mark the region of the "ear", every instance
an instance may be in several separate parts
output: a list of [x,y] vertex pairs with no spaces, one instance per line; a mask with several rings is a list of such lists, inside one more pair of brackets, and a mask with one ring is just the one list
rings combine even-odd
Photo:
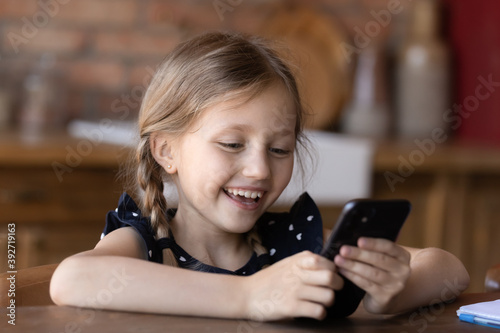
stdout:
[[176,174],[176,167],[173,152],[173,140],[169,140],[167,135],[159,133],[153,133],[150,138],[150,146],[151,152],[154,158],[163,168],[167,173],[172,174]]

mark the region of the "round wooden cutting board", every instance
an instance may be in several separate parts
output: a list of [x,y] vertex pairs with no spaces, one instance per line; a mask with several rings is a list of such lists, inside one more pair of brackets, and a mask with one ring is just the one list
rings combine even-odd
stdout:
[[274,10],[262,28],[262,34],[267,38],[284,42],[288,51],[282,55],[295,66],[295,74],[297,78],[301,95],[305,106],[311,114],[306,123],[306,127],[312,129],[331,129],[338,120],[342,107],[348,96],[351,88],[351,81],[349,65],[341,50],[341,44],[346,41],[342,32],[331,18],[309,7],[294,5],[292,6],[281,6]]

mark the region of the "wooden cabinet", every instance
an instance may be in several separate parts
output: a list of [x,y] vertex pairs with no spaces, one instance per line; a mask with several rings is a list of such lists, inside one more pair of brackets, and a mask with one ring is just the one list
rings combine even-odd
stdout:
[[[391,145],[380,145],[375,157],[374,172],[373,197],[390,198],[401,197],[409,199],[413,205],[413,210],[400,236],[400,243],[411,246],[420,247],[434,246],[445,249],[460,258],[468,270],[471,277],[470,292],[482,292],[486,271],[491,265],[500,263],[500,148],[491,148],[449,145],[440,145],[430,154],[426,154],[413,145]],[[396,183],[392,188],[387,179],[388,172],[397,175],[405,174],[404,181]],[[413,162],[417,162],[418,150],[423,152],[418,156],[424,156],[421,163],[412,163],[413,171],[406,174],[407,169],[401,166],[410,161],[413,153]]]
[[[117,175],[129,152],[114,146],[69,138],[63,135],[48,136],[40,144],[26,144],[15,135],[6,135],[0,138],[0,266],[1,271],[7,270],[7,224],[16,223],[16,259],[18,268],[57,262],[72,254],[92,248],[99,239],[107,211],[115,208],[123,187]],[[482,291],[485,272],[489,266],[500,262],[500,149],[492,149],[446,145],[437,146],[431,154],[418,153],[416,146],[391,143],[378,145],[374,160],[373,198],[405,198],[411,200],[413,207],[412,212],[400,235],[400,244],[417,247],[435,246],[448,250],[460,258],[468,269],[472,279],[469,291]],[[326,225],[331,228],[342,207],[320,207]]]
[[[15,224],[16,269],[57,262],[72,254],[92,248],[97,242],[104,227],[105,216],[107,211],[115,208],[119,197],[123,190],[117,177],[117,172],[125,154],[117,147],[71,139],[63,135],[46,136],[42,142],[34,144],[24,142],[14,134],[0,139],[0,213],[0,271],[7,271],[7,224]],[[83,150],[84,144],[88,144],[89,150]]]

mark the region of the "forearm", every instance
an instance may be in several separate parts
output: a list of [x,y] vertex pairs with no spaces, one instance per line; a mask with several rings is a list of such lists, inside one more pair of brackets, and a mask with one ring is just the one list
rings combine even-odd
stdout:
[[434,248],[428,248],[414,251],[410,264],[411,270],[411,274],[403,291],[394,298],[386,312],[393,313],[399,313],[413,310],[421,306],[426,306],[440,302],[447,302],[453,300],[462,292],[466,289],[469,283],[469,276],[463,265],[456,257],[449,253],[440,249]]
[[246,317],[245,301],[241,286],[243,277],[197,272],[148,262],[144,260],[124,257],[110,256],[74,256],[63,261],[57,269],[51,282],[51,295],[55,303],[61,305],[70,305],[79,307],[102,308],[116,310],[183,315],[189,315],[232,318],[242,318]]

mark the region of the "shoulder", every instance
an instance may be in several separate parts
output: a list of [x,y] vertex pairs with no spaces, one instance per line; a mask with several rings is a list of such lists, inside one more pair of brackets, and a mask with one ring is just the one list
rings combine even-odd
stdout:
[[125,227],[130,227],[136,231],[135,235],[139,236],[138,240],[142,242],[141,247],[145,252],[145,255],[150,261],[161,262],[161,250],[159,250],[156,240],[154,231],[151,225],[149,217],[143,216],[141,211],[131,197],[127,193],[123,193],[118,202],[118,205],[116,209],[107,213],[106,218],[106,223],[102,237],[110,235],[113,232]]
[[92,252],[99,255],[111,255],[129,257],[141,259],[147,259],[147,247],[141,235],[133,228],[119,228],[109,233],[99,241]]
[[289,256],[302,251],[307,250],[317,253],[321,251],[323,244],[323,231],[321,215],[318,208],[310,196],[306,193],[301,195],[288,212],[272,213],[266,213],[258,220],[258,229],[264,246],[268,249],[272,262],[275,262]]

